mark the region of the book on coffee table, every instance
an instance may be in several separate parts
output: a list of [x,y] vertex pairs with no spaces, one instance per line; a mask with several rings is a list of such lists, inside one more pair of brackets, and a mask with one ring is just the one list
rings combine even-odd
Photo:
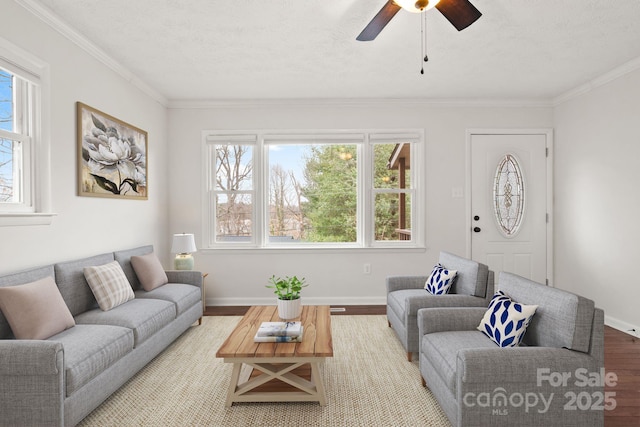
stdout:
[[293,322],[262,322],[257,332],[256,337],[294,337],[299,336],[302,332],[302,323],[299,321],[295,321]]
[[303,327],[301,327],[298,335],[294,336],[259,336],[258,334],[254,337],[254,341],[259,343],[263,342],[286,343],[297,343],[302,342],[303,332]]

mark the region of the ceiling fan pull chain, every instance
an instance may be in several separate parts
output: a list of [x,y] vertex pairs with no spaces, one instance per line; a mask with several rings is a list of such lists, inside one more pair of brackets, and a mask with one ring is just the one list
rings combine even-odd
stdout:
[[427,14],[423,12],[424,22],[424,58],[424,62],[426,62],[428,61],[427,50]]
[[427,44],[427,31],[426,33],[427,20],[426,13],[423,13],[423,19],[419,22],[421,22],[421,69],[420,73],[424,75],[424,62],[428,62],[428,57],[426,52]]
[[421,18],[420,20],[421,30],[421,68],[420,73],[424,75],[424,66],[422,60],[422,56],[424,55],[425,51],[424,40],[425,42],[424,33],[424,22]]

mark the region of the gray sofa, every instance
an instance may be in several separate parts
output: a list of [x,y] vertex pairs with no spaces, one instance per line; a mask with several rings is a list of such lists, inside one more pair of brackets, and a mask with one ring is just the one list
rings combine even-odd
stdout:
[[[192,325],[202,317],[202,274],[196,271],[166,271],[169,283],[147,292],[143,290],[130,261],[132,255],[144,255],[153,251],[152,245],[134,248],[41,267],[0,277],[0,286],[12,286],[32,282],[49,276],[53,277],[65,302],[75,321],[74,326],[45,340],[15,340],[4,316],[0,312],[0,426],[71,426],[79,422]],[[108,311],[100,310],[83,273],[83,267],[104,265],[115,260],[119,263],[134,291],[135,298]]]
[[439,263],[448,269],[458,271],[457,276],[448,294],[444,295],[431,295],[424,288],[428,275],[412,276],[391,276],[386,279],[387,303],[387,316],[389,324],[394,330],[406,351],[408,360],[412,360],[412,353],[417,353],[419,348],[419,333],[417,323],[417,313],[419,309],[433,307],[487,307],[493,294],[494,286],[494,273],[484,264],[446,252],[441,252],[439,256]]
[[615,398],[605,395],[600,375],[604,365],[604,312],[594,307],[594,302],[574,294],[546,286],[509,273],[500,272],[498,288],[518,303],[538,306],[520,345],[512,348],[499,347],[477,328],[487,308],[451,308],[423,309],[418,312],[418,322],[421,339],[419,363],[421,375],[454,426],[602,426],[604,422],[604,408],[610,407]]

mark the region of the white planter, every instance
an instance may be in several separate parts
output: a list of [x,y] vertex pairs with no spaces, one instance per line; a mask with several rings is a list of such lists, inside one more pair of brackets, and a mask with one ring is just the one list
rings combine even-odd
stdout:
[[300,316],[302,309],[301,298],[294,300],[283,300],[279,299],[277,300],[279,317],[284,320],[288,320],[296,318]]

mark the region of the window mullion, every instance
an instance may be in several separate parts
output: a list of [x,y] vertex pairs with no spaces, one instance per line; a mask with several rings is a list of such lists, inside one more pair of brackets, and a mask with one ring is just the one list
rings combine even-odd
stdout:
[[263,135],[258,135],[254,152],[254,168],[254,196],[255,202],[253,207],[254,223],[254,243],[261,247],[266,247],[268,240],[268,169],[266,166],[268,161],[267,146],[265,143]]
[[361,145],[360,149],[364,154],[360,156],[361,160],[359,164],[359,177],[360,185],[358,189],[358,194],[360,210],[359,215],[359,240],[362,246],[367,247],[371,246],[374,239],[373,212],[374,214],[373,194],[372,190],[373,186],[373,162],[372,145],[369,144],[369,136],[367,133],[365,143]]

